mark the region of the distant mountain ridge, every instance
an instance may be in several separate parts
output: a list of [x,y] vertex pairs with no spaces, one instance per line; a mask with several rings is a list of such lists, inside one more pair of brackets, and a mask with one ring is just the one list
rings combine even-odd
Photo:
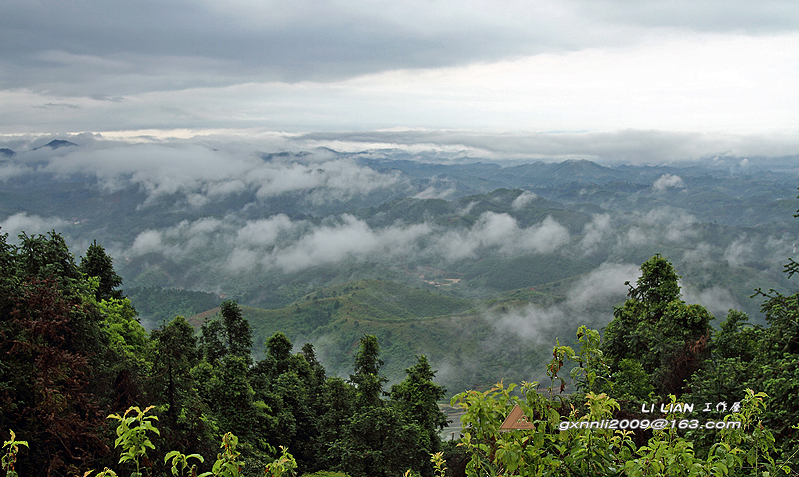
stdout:
[[59,140],[55,139],[57,140],[53,140],[46,144],[32,149],[34,151],[47,147],[49,147],[53,150],[63,147],[78,146],[78,145],[69,141],[63,140]]
[[[624,283],[636,267],[657,253],[670,259],[685,280],[686,301],[710,306],[718,319],[730,308],[741,309],[763,323],[758,300],[751,298],[754,288],[784,290],[792,286],[782,274],[782,261],[791,254],[799,229],[796,219],[799,158],[783,158],[771,170],[767,161],[728,157],[671,165],[612,165],[583,160],[519,162],[381,150],[347,153],[322,148],[299,152],[273,151],[236,164],[234,155],[248,154],[200,144],[162,149],[157,145],[118,148],[81,139],[80,144],[56,138],[30,154],[32,144],[8,143],[0,158],[0,234],[35,233],[55,229],[75,244],[98,242],[106,246],[142,320],[151,329],[177,314],[188,316],[217,307],[223,299],[235,298],[253,323],[257,348],[276,331],[283,331],[296,344],[312,340],[329,371],[349,372],[358,340],[365,332],[378,335],[387,369],[400,378],[418,354],[426,354],[452,389],[469,389],[507,377],[529,381],[551,356],[551,336],[568,341],[579,323],[602,329],[626,295]],[[170,167],[130,158],[154,153]]]

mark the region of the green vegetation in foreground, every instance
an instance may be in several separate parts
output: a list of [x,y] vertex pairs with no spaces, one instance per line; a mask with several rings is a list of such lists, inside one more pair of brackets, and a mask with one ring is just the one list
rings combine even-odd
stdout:
[[[139,324],[130,301],[115,289],[119,281],[103,248],[95,243],[77,265],[59,234],[21,238],[18,246],[0,234],[0,424],[11,440],[4,440],[2,466],[7,475],[92,475],[88,469],[105,469],[97,475],[149,475],[254,476],[333,471],[356,477],[413,475],[441,477],[445,464],[455,476],[513,475],[604,476],[793,476],[799,450],[799,412],[795,398],[799,389],[799,296],[761,291],[767,326],[746,326],[747,316],[733,309],[717,330],[710,328],[711,315],[702,305],[684,303],[674,265],[659,254],[645,261],[625,303],[615,307],[603,341],[599,332],[581,325],[573,347],[556,343],[545,371],[551,384],[542,392],[538,383],[504,386],[458,393],[449,403],[464,410],[460,445],[444,444],[438,435],[447,422],[439,405],[446,393],[425,355],[416,356],[401,381],[388,387],[380,337],[363,332],[353,343],[349,378],[328,375],[309,341],[295,354],[291,340],[280,331],[266,338],[263,358],[251,355],[255,329],[235,300],[222,302],[218,316],[202,322],[200,337],[181,315],[148,334]],[[307,296],[309,305],[279,312],[304,319],[341,317],[347,324],[381,309],[386,314],[367,322],[398,327],[445,319],[458,312],[470,317],[471,303],[377,281],[366,281]],[[563,423],[616,419],[629,421],[655,418],[643,406],[679,403],[739,403],[706,419],[740,422],[740,426],[716,431],[674,425],[660,431],[563,428]],[[500,432],[499,425],[517,404],[536,430]],[[492,332],[471,332],[477,346],[484,346]],[[418,305],[400,298],[404,293],[427,301]],[[787,274],[796,274],[799,264],[790,261]],[[695,417],[669,413],[669,420]],[[440,310],[446,316],[419,317]],[[401,341],[392,333],[388,347]],[[477,348],[465,348],[464,359]],[[119,422],[113,431],[108,419]]]

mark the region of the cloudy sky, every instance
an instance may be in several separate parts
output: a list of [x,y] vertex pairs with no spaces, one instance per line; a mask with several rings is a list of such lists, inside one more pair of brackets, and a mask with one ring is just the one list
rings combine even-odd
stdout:
[[799,3],[792,0],[739,1],[593,0],[400,1],[300,0],[290,2],[266,0],[74,0],[68,1],[4,0],[0,24],[0,142],[35,135],[95,132],[111,138],[180,136],[211,134],[255,136],[277,132],[331,142],[378,145],[430,141],[445,145],[531,152],[601,155],[609,143],[628,151],[676,147],[675,158],[719,153],[780,155],[799,153]]

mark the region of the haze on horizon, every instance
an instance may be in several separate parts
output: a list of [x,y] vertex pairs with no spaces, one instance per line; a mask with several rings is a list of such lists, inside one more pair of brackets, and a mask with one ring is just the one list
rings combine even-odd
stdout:
[[62,2],[8,0],[0,24],[0,146],[9,147],[47,136],[89,132],[110,139],[134,140],[205,136],[264,139],[271,144],[329,145],[340,150],[421,145],[507,157],[607,157],[630,161],[688,159],[717,154],[781,156],[799,153],[799,69],[799,4],[784,0],[687,2],[605,0],[469,2],[227,1]]

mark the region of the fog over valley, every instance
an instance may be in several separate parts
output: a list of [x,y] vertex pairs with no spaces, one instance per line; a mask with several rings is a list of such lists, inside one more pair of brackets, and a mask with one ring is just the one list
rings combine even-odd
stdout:
[[757,289],[792,290],[782,266],[795,252],[799,141],[797,133],[799,34],[799,7],[789,2],[664,2],[511,1],[498,8],[484,2],[377,2],[367,5],[335,0],[311,3],[149,1],[137,6],[96,1],[40,3],[11,0],[0,20],[0,232],[10,235],[61,232],[76,256],[96,240],[109,252],[145,327],[154,329],[177,314],[193,317],[195,327],[225,298],[236,298],[257,328],[256,354],[274,331],[286,331],[297,347],[314,340],[332,370],[346,374],[355,340],[374,332],[385,346],[387,368],[395,380],[419,352],[428,354],[455,389],[503,378],[533,379],[555,337],[570,343],[579,324],[603,328],[626,297],[625,281],[634,280],[642,263],[657,253],[669,259],[682,275],[682,299],[702,304],[720,319],[733,307],[763,323]]
[[7,475],[120,475],[196,475],[338,477],[474,477],[480,475],[644,475],[689,472],[698,475],[795,475],[799,447],[796,371],[799,366],[799,88],[799,2],[787,0],[502,0],[370,0],[212,0],[62,1],[3,0],[0,31],[0,432]]
[[[570,343],[578,325],[604,328],[628,293],[624,282],[636,280],[641,262],[658,253],[670,259],[682,276],[683,300],[703,305],[721,320],[730,308],[742,310],[762,324],[759,298],[751,298],[756,288],[791,289],[781,265],[794,253],[798,227],[793,219],[798,171],[790,158],[719,156],[655,165],[639,165],[585,160],[498,160],[436,146],[339,151],[327,146],[302,148],[290,143],[270,144],[229,139],[120,141],[82,134],[57,143],[34,140],[2,158],[3,199],[0,208],[0,230],[12,236],[59,231],[78,255],[95,239],[107,249],[146,327],[155,328],[172,313],[192,316],[218,305],[223,298],[237,298],[259,333],[255,348],[281,326],[297,345],[312,340],[333,371],[345,373],[348,359],[340,353],[363,333],[373,333],[387,341],[387,367],[397,378],[417,354],[427,354],[451,385],[462,386],[467,374],[488,380],[509,375],[530,379],[541,374],[540,353],[558,339]],[[167,294],[155,299],[151,294],[160,289],[201,292],[175,308]],[[471,339],[487,352],[526,357],[521,360],[466,352]],[[442,348],[417,336],[435,329],[438,338],[452,344]],[[485,362],[506,363],[495,370],[475,371]],[[289,309],[308,311],[293,319],[279,314]],[[427,305],[415,293],[431,294]]]

